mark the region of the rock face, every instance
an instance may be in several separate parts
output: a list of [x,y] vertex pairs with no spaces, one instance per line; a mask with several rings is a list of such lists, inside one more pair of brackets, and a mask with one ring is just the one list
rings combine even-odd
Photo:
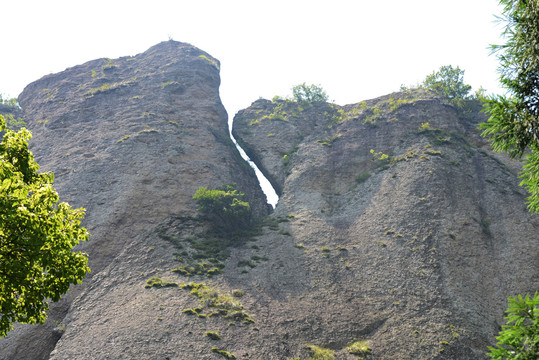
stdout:
[[484,359],[487,346],[493,344],[507,304],[506,297],[518,293],[534,292],[539,286],[539,240],[537,234],[538,219],[525,210],[525,193],[518,185],[519,164],[491,151],[479,135],[477,124],[484,120],[478,104],[469,103],[467,110],[459,110],[423,91],[410,91],[342,107],[328,104],[299,104],[292,102],[259,100],[235,116],[233,133],[246,151],[279,190],[281,197],[274,216],[294,215],[293,220],[282,227],[281,233],[269,232],[258,241],[269,245],[264,255],[276,262],[253,270],[243,282],[243,288],[264,295],[264,306],[273,316],[268,321],[281,335],[281,343],[275,340],[270,351],[274,359],[299,356],[299,345],[309,343],[334,350],[340,359],[352,358],[344,348],[357,339],[369,341],[374,359]]
[[[149,339],[165,352],[170,351],[157,341],[176,329],[156,321],[159,316],[151,314],[152,322],[163,328],[157,331],[144,320],[149,309],[153,314],[161,306],[169,306],[167,301],[158,300],[152,292],[143,288],[147,279],[157,273],[168,277],[175,263],[169,243],[160,238],[147,245],[157,226],[173,216],[192,216],[197,210],[192,197],[199,186],[212,188],[232,182],[249,195],[251,204],[259,215],[268,214],[267,206],[252,169],[243,162],[228,135],[227,114],[219,98],[219,61],[191,45],[170,41],[159,44],[136,56],[117,59],[98,59],[43,78],[27,86],[19,98],[28,127],[34,133],[30,145],[42,171],[52,171],[55,175],[55,186],[62,200],[87,210],[84,224],[91,234],[91,240],[80,247],[88,253],[92,274],[82,286],[74,287],[60,304],[54,306],[45,326],[21,326],[0,341],[0,359],[47,359],[54,348],[51,359],[99,359],[140,358],[165,359],[145,343]],[[182,301],[172,296],[170,301]],[[147,353],[138,357],[145,348]]]
[[[523,190],[518,187],[518,163],[491,152],[475,128],[484,119],[473,102],[461,111],[423,91],[403,92],[348,106],[260,100],[236,115],[234,134],[282,196],[275,211],[263,221],[251,243],[241,231],[228,236],[208,232],[209,224],[197,217],[193,195],[200,186],[213,188],[234,182],[245,193],[258,219],[269,212],[252,170],[242,161],[227,134],[227,114],[219,99],[219,62],[194,46],[171,41],[160,44],[134,57],[95,60],[29,84],[19,98],[25,120],[34,135],[30,145],[42,170],[56,173],[55,186],[62,200],[87,209],[85,225],[91,233],[90,241],[80,247],[89,254],[92,274],[52,307],[45,325],[19,326],[0,342],[0,359],[194,359],[310,359],[309,352],[334,352],[336,359],[485,359],[486,346],[493,343],[506,306],[506,296],[539,289],[537,218],[526,211]],[[236,244],[209,259],[208,252],[226,240]],[[350,345],[364,340],[370,351],[352,351]]]

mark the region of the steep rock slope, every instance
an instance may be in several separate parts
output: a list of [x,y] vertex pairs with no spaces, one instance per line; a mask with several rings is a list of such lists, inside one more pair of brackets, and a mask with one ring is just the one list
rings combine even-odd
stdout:
[[[164,359],[171,348],[160,343],[160,339],[176,332],[177,324],[159,324],[154,311],[184,298],[159,299],[160,294],[144,287],[146,280],[152,276],[174,277],[170,270],[177,265],[170,241],[156,235],[156,231],[177,217],[194,215],[196,210],[192,197],[199,186],[213,187],[234,183],[247,194],[254,210],[260,216],[268,213],[267,205],[251,168],[244,163],[228,136],[227,115],[219,97],[219,61],[191,45],[170,41],[156,45],[140,55],[115,59],[98,59],[43,78],[27,86],[19,98],[25,120],[33,134],[31,148],[42,170],[55,172],[55,186],[64,202],[88,209],[84,223],[91,234],[90,241],[80,246],[89,256],[92,272],[83,285],[74,287],[62,302],[53,306],[46,324],[42,326],[20,326],[0,342],[0,359],[47,359],[54,348],[51,359],[108,359],[131,358]],[[155,351],[147,341],[153,342],[161,348]]]
[[[89,242],[80,246],[89,253],[92,275],[51,309],[48,322],[42,326],[20,326],[0,343],[0,359],[264,359],[308,359],[317,346],[336,353],[336,359],[359,359],[347,347],[359,340],[368,342],[372,359],[483,359],[486,345],[492,343],[509,294],[536,290],[539,286],[537,220],[525,210],[524,195],[516,176],[520,165],[490,151],[474,127],[483,119],[476,109],[465,114],[422,91],[401,93],[342,107],[328,104],[301,105],[285,101],[258,101],[235,117],[235,135],[282,195],[276,210],[258,229],[259,235],[229,249],[226,260],[207,259],[209,224],[196,218],[192,196],[199,186],[213,187],[236,182],[260,217],[268,211],[251,169],[242,162],[227,136],[226,113],[218,98],[219,62],[197,48],[173,41],[162,43],[135,57],[95,60],[43,78],[29,85],[19,98],[25,119],[33,133],[32,148],[43,170],[56,173],[55,185],[64,201],[87,208],[85,226],[93,233]],[[200,257],[201,275],[185,259]],[[224,265],[222,274],[204,268],[209,264]]]
[[487,346],[493,344],[507,303],[506,296],[534,291],[539,288],[539,239],[537,233],[538,219],[526,211],[524,190],[519,188],[517,175],[520,164],[492,151],[479,135],[477,124],[484,120],[479,104],[469,103],[466,111],[457,109],[423,90],[394,94],[344,107],[328,104],[299,104],[289,101],[258,100],[235,116],[233,134],[274,185],[281,195],[274,217],[292,219],[280,224],[280,232],[268,231],[257,243],[265,249],[264,256],[273,260],[254,269],[245,277],[236,279],[248,293],[257,291],[257,299],[253,305],[259,311],[267,312],[265,326],[273,330],[259,329],[276,339],[271,345],[265,342],[267,358],[282,359],[294,356],[306,357],[305,344],[312,344],[334,351],[338,359],[356,358],[347,351],[347,346],[360,339],[369,342],[372,359],[484,359]]

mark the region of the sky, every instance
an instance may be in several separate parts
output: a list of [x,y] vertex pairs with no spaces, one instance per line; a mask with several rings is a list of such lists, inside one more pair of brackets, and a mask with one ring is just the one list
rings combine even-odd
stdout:
[[[171,39],[192,44],[221,60],[221,98],[231,120],[235,113],[261,97],[270,99],[277,95],[284,97],[291,95],[291,87],[302,83],[313,84],[323,87],[332,101],[340,105],[355,103],[398,91],[401,85],[413,86],[444,65],[458,66],[465,71],[464,81],[472,86],[474,91],[483,86],[489,94],[502,93],[498,83],[497,58],[490,53],[489,45],[502,43],[500,37],[503,27],[494,18],[502,12],[497,0],[383,0],[333,0],[329,1],[309,0],[145,0],[99,0],[87,1],[65,0],[19,0],[2,2],[2,20],[3,34],[0,61],[0,93],[5,98],[17,97],[28,84],[44,76],[97,58],[115,58],[140,54],[157,43]],[[274,206],[278,198],[267,181],[262,178],[261,185]]]
[[304,82],[322,86],[333,101],[340,105],[354,103],[398,91],[401,84],[415,85],[443,65],[458,66],[465,71],[464,80],[476,89],[482,86],[490,93],[499,93],[496,56],[490,56],[489,44],[500,43],[501,25],[494,21],[500,10],[497,0],[383,0],[333,0],[329,1],[277,0],[268,1],[248,0],[176,0],[130,1],[116,0],[70,1],[56,0],[18,0],[2,3],[2,21],[3,33],[0,62],[0,93],[5,97],[17,97],[26,85],[44,76],[98,58],[113,58],[137,54],[160,42],[170,39],[189,43],[209,53],[221,61],[221,97],[230,117],[261,97],[271,99],[274,95],[289,96],[293,86]]

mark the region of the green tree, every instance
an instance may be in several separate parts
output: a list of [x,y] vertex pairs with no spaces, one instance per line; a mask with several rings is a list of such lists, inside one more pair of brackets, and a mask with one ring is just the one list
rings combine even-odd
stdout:
[[7,124],[7,128],[13,130],[17,130],[27,125],[26,124],[23,119],[19,117],[14,116],[20,114],[21,109],[16,98],[4,99],[0,93],[0,115],[3,115],[5,120]]
[[504,6],[503,12],[500,20],[506,24],[503,35],[507,42],[502,45],[492,45],[493,53],[497,54],[500,64],[499,69],[501,85],[507,90],[507,95],[501,96],[494,96],[488,99],[486,105],[486,112],[490,116],[488,122],[480,125],[483,130],[483,136],[491,140],[494,151],[506,152],[513,158],[521,159],[526,152],[523,170],[521,174],[522,181],[520,186],[525,186],[530,194],[527,200],[529,210],[535,213],[539,212],[539,108],[539,5],[538,1],[516,0],[501,0],[500,4]]
[[17,98],[4,99],[0,93],[0,105],[3,105],[10,108],[20,109]]
[[49,299],[57,302],[69,289],[70,285],[80,283],[88,271],[86,254],[72,251],[73,246],[88,239],[89,234],[80,224],[84,214],[84,209],[72,209],[67,203],[59,202],[58,194],[53,188],[53,173],[38,173],[39,167],[28,148],[28,141],[32,134],[24,128],[16,132],[7,129],[4,118],[0,115],[0,133],[4,132],[3,140],[0,144],[0,337],[5,336],[12,328],[15,322],[35,324],[45,322]]
[[198,206],[197,210],[204,216],[213,222],[215,226],[227,231],[235,231],[249,225],[251,220],[251,211],[249,203],[245,199],[245,194],[237,190],[234,184],[230,185],[225,185],[216,189],[208,189],[205,187],[200,187],[196,192],[193,198],[196,202]]
[[[505,44],[492,46],[493,53],[498,54],[500,81],[507,92],[504,96],[497,95],[486,99],[485,111],[489,116],[488,122],[480,125],[483,130],[482,135],[490,140],[495,151],[505,152],[513,158],[521,159],[526,152],[522,174],[521,186],[525,186],[530,194],[527,200],[529,210],[534,213],[539,212],[539,146],[538,142],[539,128],[538,118],[539,112],[539,29],[539,5],[538,1],[520,0],[500,0],[503,10],[499,20],[506,24],[502,36],[507,40]],[[509,299],[507,322],[497,339],[497,348],[488,348],[492,351],[488,355],[496,359],[537,359],[539,355],[539,297],[537,293],[531,300],[528,295],[524,298],[520,295]]]
[[431,89],[441,96],[452,102],[457,102],[467,99],[471,88],[471,86],[464,83],[463,79],[464,71],[458,67],[454,68],[450,65],[442,66],[439,70],[434,72],[426,77],[422,84],[423,87]]
[[503,325],[502,330],[497,338],[498,341],[496,347],[489,347],[490,352],[486,354],[494,359],[500,360],[505,359],[535,360],[539,358],[539,294],[537,291],[531,299],[528,293],[525,297],[518,295],[512,298],[508,297],[508,307],[506,319],[507,323]]
[[12,130],[19,130],[24,127],[26,126],[26,125],[25,121],[21,118],[20,117],[16,118],[11,114],[4,114],[4,119],[6,122],[6,128]]
[[322,102],[328,102],[328,96],[323,88],[319,86],[315,85],[306,85],[304,82],[303,84],[297,85],[292,88],[293,98],[295,102],[301,103],[305,103],[312,104]]

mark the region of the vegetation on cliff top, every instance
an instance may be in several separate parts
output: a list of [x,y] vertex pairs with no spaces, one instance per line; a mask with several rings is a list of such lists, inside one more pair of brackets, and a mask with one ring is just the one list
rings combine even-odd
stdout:
[[423,82],[424,86],[433,90],[438,94],[450,100],[465,99],[468,95],[471,89],[470,85],[464,83],[463,79],[464,71],[458,67],[454,68],[450,65],[446,66],[442,66],[438,71],[427,76]]
[[306,85],[306,82],[301,84],[297,85],[292,88],[293,98],[295,102],[302,103],[306,103],[310,104],[328,101],[328,96],[325,90],[321,86],[313,85]]

